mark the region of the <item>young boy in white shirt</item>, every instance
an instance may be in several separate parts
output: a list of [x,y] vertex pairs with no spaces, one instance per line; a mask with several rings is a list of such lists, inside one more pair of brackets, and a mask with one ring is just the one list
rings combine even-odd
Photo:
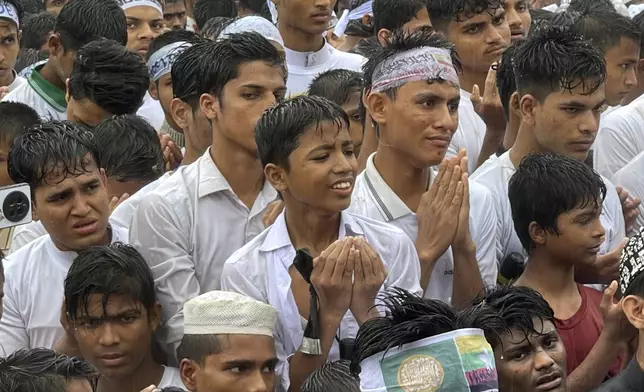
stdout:
[[419,31],[411,34],[395,31],[381,49],[375,49],[365,68],[365,101],[376,127],[379,138],[378,150],[368,159],[365,171],[358,176],[350,210],[357,214],[392,224],[403,230],[416,245],[421,264],[422,276],[421,284],[427,298],[437,299],[460,306],[472,299],[487,285],[495,285],[497,278],[497,264],[495,252],[495,208],[491,193],[480,184],[470,184],[467,178],[467,159],[462,156],[445,161],[437,176],[431,168],[443,163],[450,142],[458,125],[459,91],[459,79],[460,63],[451,44],[440,35],[426,31]]
[[47,119],[62,120],[66,119],[65,84],[71,73],[73,64],[78,50],[87,43],[101,37],[113,40],[123,45],[127,43],[127,28],[124,13],[117,4],[111,1],[107,2],[100,0],[72,0],[64,6],[57,18],[54,32],[49,38],[49,58],[46,63],[41,66],[36,67],[28,77],[27,82],[4,97],[2,101],[15,101],[24,103],[35,109],[41,117]]
[[[411,240],[396,227],[344,212],[349,206],[357,172],[357,163],[348,129],[349,119],[339,106],[323,98],[301,96],[271,108],[258,121],[255,134],[259,153],[266,177],[284,199],[285,209],[272,226],[232,255],[226,262],[222,276],[222,289],[240,293],[270,304],[279,312],[275,338],[279,361],[277,371],[284,389],[298,390],[311,372],[326,362],[340,359],[343,340],[354,338],[360,325],[374,315],[375,297],[386,287],[397,286],[421,294],[418,256]],[[312,325],[319,321],[319,350],[311,350],[307,343],[311,337],[302,325],[307,319]],[[296,250],[306,249],[312,258],[311,271],[305,272],[302,265],[295,263]],[[312,288],[319,297],[319,313],[311,301]]]
[[42,222],[48,234],[39,238],[7,258],[5,262],[5,293],[4,314],[0,323],[0,345],[8,355],[22,348],[46,347],[51,348],[64,333],[60,320],[60,311],[63,299],[63,282],[70,266],[78,251],[97,245],[105,245],[115,241],[127,241],[127,231],[108,225],[109,209],[105,172],[99,166],[97,149],[91,133],[68,122],[51,121],[31,128],[15,140],[8,157],[9,173],[15,183],[25,182],[31,186],[33,212]]

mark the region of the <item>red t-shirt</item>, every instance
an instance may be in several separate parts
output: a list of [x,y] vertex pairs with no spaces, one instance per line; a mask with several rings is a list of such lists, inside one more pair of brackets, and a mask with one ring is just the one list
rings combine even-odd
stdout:
[[[594,345],[597,341],[603,329],[603,318],[600,309],[600,305],[602,297],[602,293],[591,288],[586,287],[582,285],[578,285],[582,301],[579,309],[572,317],[566,320],[555,319],[556,328],[562,340],[566,350],[567,362],[567,374],[571,374],[583,361],[589,353]],[[606,378],[611,378],[618,374],[621,369],[622,358],[621,354],[606,376]]]

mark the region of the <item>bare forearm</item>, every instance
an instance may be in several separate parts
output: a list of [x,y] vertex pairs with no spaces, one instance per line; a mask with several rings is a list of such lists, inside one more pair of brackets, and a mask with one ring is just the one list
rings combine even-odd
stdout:
[[610,368],[616,361],[621,345],[611,341],[602,334],[585,359],[567,378],[567,384],[568,392],[585,392],[593,389],[601,384],[604,380]]
[[472,246],[468,246],[463,249],[453,248],[454,265],[453,274],[453,282],[452,305],[457,308],[465,305],[477,296],[484,288],[484,284],[480,272],[476,258],[476,248]]
[[421,288],[425,291],[427,291],[429,284],[429,282],[437,261],[441,254],[433,250],[427,251],[421,251],[417,243],[416,247],[419,257],[421,270],[420,283]]
[[491,155],[496,154],[500,146],[502,146],[504,137],[504,131],[492,130],[488,129],[484,137],[483,143],[478,159],[477,164],[477,168],[481,166]]

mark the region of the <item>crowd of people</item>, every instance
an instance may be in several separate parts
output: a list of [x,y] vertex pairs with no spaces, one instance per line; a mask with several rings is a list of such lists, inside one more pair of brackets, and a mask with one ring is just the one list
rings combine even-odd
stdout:
[[413,392],[644,391],[644,204],[644,1],[630,0],[0,0],[0,188],[28,184],[33,221],[0,232],[0,392]]

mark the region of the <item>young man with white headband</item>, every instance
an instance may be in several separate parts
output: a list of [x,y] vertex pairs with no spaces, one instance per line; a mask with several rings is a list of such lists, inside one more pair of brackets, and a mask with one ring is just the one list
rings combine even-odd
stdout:
[[[424,31],[409,34],[397,29],[389,38],[384,47],[376,50],[365,66],[365,102],[375,124],[379,142],[376,153],[369,157],[365,170],[357,179],[351,209],[355,213],[392,224],[403,230],[416,245],[421,264],[421,284],[427,298],[438,299],[458,307],[463,305],[476,296],[485,285],[495,285],[497,278],[497,267],[495,250],[495,209],[491,194],[485,187],[469,182],[467,175],[467,159],[462,154],[457,158],[444,160],[448,145],[458,125],[459,81],[460,62],[451,44],[438,34]],[[438,175],[432,170],[442,162]]]
[[[160,0],[116,0],[124,11],[127,22],[127,29],[128,35],[127,48],[139,54],[142,58],[146,58],[149,47],[152,41],[158,36],[163,33],[165,23],[163,15],[163,8]],[[162,108],[158,101],[154,99],[148,94],[146,94],[142,105],[137,114],[147,120],[155,129],[159,130],[163,124],[164,118],[164,113]]]
[[276,390],[277,379],[275,371],[278,362],[273,335],[278,314],[271,306],[257,300],[231,292],[217,291],[210,291],[187,301],[184,307],[185,320],[184,335],[177,352],[180,361],[180,370],[182,381],[190,392],[272,392]]
[[280,363],[277,370],[282,387],[291,391],[298,391],[311,372],[326,362],[348,357],[346,341],[354,338],[359,326],[374,315],[372,311],[376,296],[386,287],[400,287],[420,294],[418,258],[412,242],[400,229],[343,211],[349,207],[357,165],[349,129],[349,119],[341,107],[321,97],[300,96],[268,109],[259,120],[255,132],[259,155],[267,178],[284,199],[285,209],[273,225],[236,252],[227,260],[222,273],[222,289],[241,293],[271,304],[279,313],[276,335],[276,345]]
[[225,39],[232,34],[247,32],[256,32],[260,34],[276,46],[279,51],[284,52],[285,50],[284,42],[277,27],[263,17],[254,15],[250,15],[233,20],[223,29],[217,38],[220,39]]
[[37,66],[29,76],[26,83],[17,88],[2,99],[6,101],[15,101],[27,104],[36,110],[41,117],[62,120],[66,119],[65,84],[71,73],[73,64],[78,50],[87,43],[101,37],[113,40],[123,45],[127,42],[127,30],[125,16],[114,0],[72,0],[64,6],[57,18],[54,32],[49,38],[49,57],[45,65]]
[[287,82],[288,94],[292,96],[305,93],[315,76],[323,72],[337,68],[359,71],[364,60],[362,56],[339,51],[329,44],[323,36],[330,23],[335,0],[273,0],[278,14],[277,24],[286,48],[286,60],[288,67],[288,78]]
[[20,0],[2,0],[0,3],[0,91],[0,97],[14,90],[26,82],[24,78],[18,76],[14,70],[20,46],[21,32],[21,22],[23,14],[23,7]]
[[370,38],[373,34],[373,0],[353,0],[350,4],[351,7],[344,10],[334,30],[333,34],[340,39],[344,39],[344,43],[338,47],[339,50],[347,52],[351,51],[358,43],[362,38]]

